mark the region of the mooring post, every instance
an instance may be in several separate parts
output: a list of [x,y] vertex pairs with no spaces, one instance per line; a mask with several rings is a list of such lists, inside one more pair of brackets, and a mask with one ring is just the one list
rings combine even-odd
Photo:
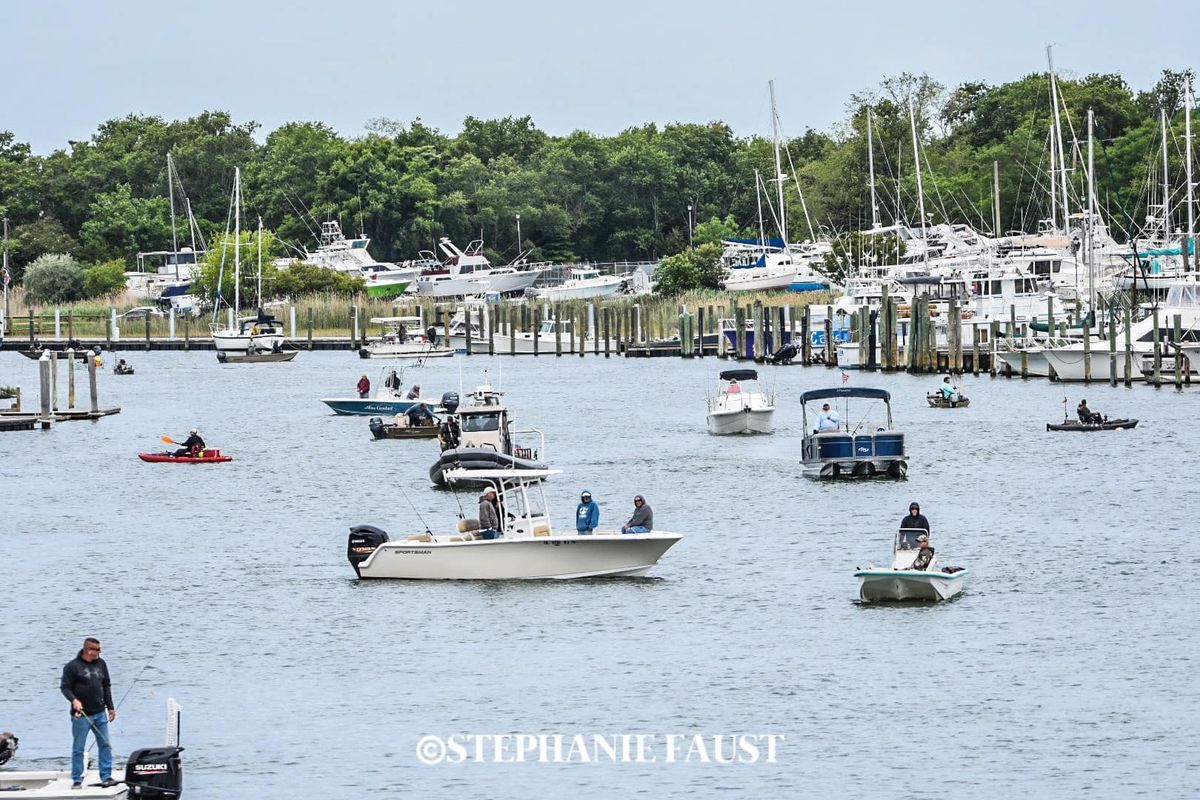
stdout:
[[1124,336],[1124,351],[1123,382],[1126,387],[1131,386],[1132,378],[1132,359],[1131,336],[1131,328],[1132,312],[1130,307],[1126,306],[1123,310]]
[[827,305],[824,327],[825,340],[824,345],[824,360],[827,367],[833,366],[836,358],[833,343],[834,339],[832,306]]
[[1174,382],[1177,390],[1182,389],[1183,381],[1183,353],[1179,346],[1181,342],[1182,335],[1181,330],[1181,315],[1175,314],[1173,317],[1172,340],[1172,345],[1174,353]]
[[58,361],[58,351],[51,351],[50,356],[50,368],[51,412],[57,412],[58,408],[57,383]]
[[93,415],[99,415],[97,375],[97,368],[95,358],[88,358],[88,365],[89,388],[90,398],[90,409]]
[[350,349],[355,349],[358,339],[358,313],[356,305],[352,305],[350,309]]
[[39,402],[43,429],[47,426],[52,417],[52,397],[53,387],[51,357],[49,352],[44,351],[39,359],[39,369],[40,385]]
[[604,354],[605,358],[610,358],[610,330],[611,310],[607,305],[604,309],[604,329],[603,333],[604,337]]
[[145,342],[145,348],[147,352],[151,349],[151,315],[147,313],[144,320]]
[[[75,355],[76,351],[72,348],[68,348],[67,353],[68,397],[68,409],[74,409],[76,396],[75,387]],[[89,353],[89,362],[95,361]]]
[[1091,326],[1085,321],[1083,327],[1084,363],[1084,381],[1085,385],[1090,383],[1092,379],[1091,333]]
[[62,340],[61,331],[61,313],[60,309],[56,307],[54,313],[54,322],[55,340]]
[[1153,385],[1157,388],[1161,386],[1161,336],[1159,314],[1159,307],[1155,305],[1152,312],[1153,322]]
[[1116,317],[1111,303],[1108,308],[1108,318],[1109,362],[1110,386],[1116,386],[1117,382],[1116,332]]
[[67,314],[67,335],[68,341],[73,341],[75,337],[74,335],[73,322],[73,308],[69,308]]

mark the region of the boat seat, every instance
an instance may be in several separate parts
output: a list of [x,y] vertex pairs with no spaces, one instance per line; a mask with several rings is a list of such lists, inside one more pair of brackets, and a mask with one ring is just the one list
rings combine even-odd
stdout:
[[539,523],[533,527],[532,535],[536,537],[548,537],[551,533],[551,529],[549,523]]
[[476,539],[475,535],[470,533],[466,533],[460,536],[451,536],[449,539],[450,542],[459,542],[472,541]]
[[415,535],[407,537],[405,541],[414,542],[422,542],[427,543],[432,541],[432,537],[428,532],[423,534]]
[[457,525],[459,533],[463,533],[480,530],[480,524],[478,520],[474,518],[460,518]]

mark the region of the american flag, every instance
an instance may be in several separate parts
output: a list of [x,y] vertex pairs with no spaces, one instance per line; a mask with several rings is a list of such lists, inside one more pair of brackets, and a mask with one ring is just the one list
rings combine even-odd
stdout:
[[1068,399],[1065,395],[1061,403],[1064,405],[1064,406],[1068,404]]
[[843,384],[848,383],[850,379],[850,375],[847,372],[843,371],[841,373],[841,380]]

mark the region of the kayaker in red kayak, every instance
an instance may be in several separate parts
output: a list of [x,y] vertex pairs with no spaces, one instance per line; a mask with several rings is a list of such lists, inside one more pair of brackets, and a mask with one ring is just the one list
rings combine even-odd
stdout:
[[172,454],[176,457],[188,456],[197,457],[206,447],[204,440],[199,436],[197,428],[191,429],[189,437],[182,443],[182,447]]

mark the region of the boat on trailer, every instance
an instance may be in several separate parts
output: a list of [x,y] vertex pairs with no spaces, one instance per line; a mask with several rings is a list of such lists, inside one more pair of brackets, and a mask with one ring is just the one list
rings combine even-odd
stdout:
[[346,554],[358,577],[424,580],[538,580],[644,576],[682,536],[677,533],[655,531],[625,535],[617,530],[598,530],[588,534],[554,532],[548,513],[541,482],[559,470],[449,470],[445,478],[455,484],[462,480],[494,486],[501,505],[504,528],[499,538],[481,539],[478,519],[459,517],[455,532],[437,534],[425,529],[395,540],[376,526],[359,525],[351,527]]
[[[845,478],[904,477],[907,473],[907,459],[904,434],[893,427],[889,392],[882,389],[838,387],[805,391],[800,398],[805,434],[801,444],[803,472],[806,476],[818,478]],[[845,419],[836,430],[822,430],[810,429],[807,419],[807,403],[812,400],[845,400]],[[851,398],[881,400],[887,417],[882,424],[868,423],[865,414],[854,428],[850,429],[849,402]]]
[[859,580],[861,598],[865,601],[937,601],[949,599],[963,590],[970,570],[960,567],[938,567],[936,552],[926,569],[920,570],[911,568],[921,548],[915,537],[929,532],[918,528],[900,528],[895,536],[893,564],[890,568],[869,566],[854,573]]

